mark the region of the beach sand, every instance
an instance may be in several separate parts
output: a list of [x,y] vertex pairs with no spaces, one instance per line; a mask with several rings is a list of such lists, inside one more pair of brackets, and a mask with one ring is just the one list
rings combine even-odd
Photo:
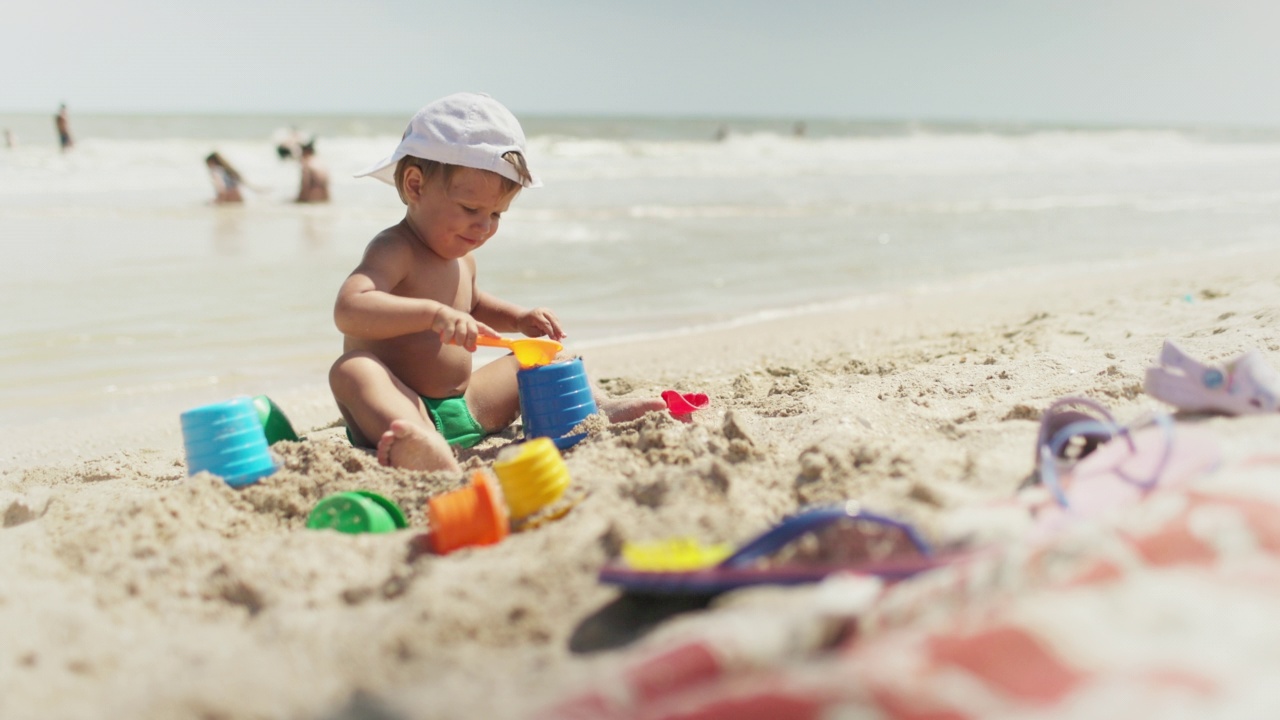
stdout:
[[[571,653],[570,642],[584,644],[582,623],[619,595],[597,581],[596,572],[623,542],[689,536],[708,542],[743,542],[805,504],[853,501],[912,522],[937,543],[995,542],[1020,532],[1020,525],[956,523],[965,509],[1011,497],[1031,472],[1039,412],[1059,396],[1082,395],[1102,401],[1124,422],[1166,406],[1143,394],[1141,377],[1168,337],[1204,361],[1225,361],[1253,347],[1280,366],[1280,256],[1253,252],[1206,258],[1158,258],[1122,266],[1077,266],[1013,276],[999,284],[897,294],[839,312],[803,315],[733,329],[583,351],[590,374],[612,395],[639,397],[669,389],[708,393],[712,403],[686,424],[660,414],[613,426],[592,425],[592,436],[565,454],[578,503],[563,518],[512,535],[498,545],[436,556],[422,550],[426,498],[461,485],[465,478],[386,469],[342,440],[336,411],[319,378],[314,389],[273,395],[306,440],[276,445],[284,467],[258,485],[237,490],[206,474],[187,478],[177,417],[126,417],[108,427],[67,424],[15,429],[0,444],[0,718],[267,718],[374,717],[381,711],[408,718],[522,717],[576,690],[617,657],[616,651]],[[383,493],[405,509],[412,529],[380,536],[305,530],[306,516],[320,497],[355,488]],[[1189,417],[1218,436],[1228,459],[1273,450],[1280,418]],[[500,449],[520,439],[514,428],[462,454],[467,470],[489,467]]]

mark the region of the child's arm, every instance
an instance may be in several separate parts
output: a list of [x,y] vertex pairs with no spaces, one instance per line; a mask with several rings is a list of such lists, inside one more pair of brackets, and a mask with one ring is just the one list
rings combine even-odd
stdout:
[[475,299],[471,314],[478,320],[495,329],[503,331],[517,331],[529,337],[541,337],[546,336],[554,340],[562,340],[565,336],[557,316],[550,309],[541,307],[530,309],[526,309],[476,289],[473,295]]
[[431,331],[439,334],[442,343],[454,343],[473,351],[478,334],[497,335],[492,329],[472,316],[434,300],[396,295],[391,292],[407,275],[407,270],[414,261],[413,253],[407,246],[392,239],[379,238],[373,242],[361,263],[344,282],[339,291],[334,311],[335,325],[345,335],[370,340],[381,340],[419,332]]

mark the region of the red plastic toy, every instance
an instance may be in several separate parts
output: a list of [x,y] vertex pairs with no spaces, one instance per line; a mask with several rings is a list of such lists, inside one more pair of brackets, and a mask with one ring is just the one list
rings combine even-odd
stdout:
[[688,415],[706,406],[709,402],[708,396],[703,393],[679,393],[674,390],[666,390],[661,393],[662,398],[666,403],[671,414],[678,419],[687,419]]

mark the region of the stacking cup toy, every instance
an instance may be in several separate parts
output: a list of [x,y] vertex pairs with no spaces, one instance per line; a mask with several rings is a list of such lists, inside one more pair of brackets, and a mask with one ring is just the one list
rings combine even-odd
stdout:
[[180,417],[189,476],[204,471],[221,476],[230,486],[238,487],[255,483],[261,478],[274,473],[277,468],[269,450],[258,412],[251,398],[241,397],[231,400],[198,407],[182,413]]
[[269,446],[281,440],[298,441],[299,437],[281,409],[267,395],[258,395],[253,398],[253,402]]
[[509,532],[507,511],[500,491],[483,471],[477,471],[472,477],[472,483],[466,487],[430,498],[427,504],[427,513],[430,526],[429,543],[436,553],[445,554],[466,546],[495,544],[505,538]]
[[307,525],[309,529],[332,529],[345,533],[384,533],[407,527],[408,523],[401,509],[391,500],[369,491],[353,491],[331,495],[321,500],[309,515]]
[[523,423],[523,430],[525,438],[548,437],[561,451],[568,448],[585,438],[585,432],[570,436],[566,434],[584,420],[598,411],[581,358],[575,358],[538,367],[520,369],[517,373],[518,387]]
[[550,438],[540,437],[516,446],[508,448],[498,455],[493,468],[498,477],[511,517],[517,520],[530,516],[559,499],[570,485],[570,476],[560,453]]

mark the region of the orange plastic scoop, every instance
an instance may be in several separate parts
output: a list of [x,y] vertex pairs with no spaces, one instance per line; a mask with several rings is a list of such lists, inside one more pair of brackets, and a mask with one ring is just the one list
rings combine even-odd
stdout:
[[507,348],[513,352],[519,364],[526,368],[546,365],[554,361],[558,353],[563,349],[563,345],[557,341],[541,338],[510,339],[498,337],[478,336],[476,345]]

